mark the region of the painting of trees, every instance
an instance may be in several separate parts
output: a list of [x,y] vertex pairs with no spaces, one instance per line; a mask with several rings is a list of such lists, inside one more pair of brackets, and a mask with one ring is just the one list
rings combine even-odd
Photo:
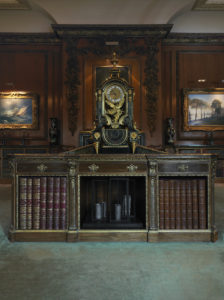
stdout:
[[215,116],[219,117],[221,114],[221,107],[222,105],[220,100],[216,99],[215,98],[212,102],[211,107],[214,111]]
[[[206,113],[205,112],[208,107],[208,104],[203,100],[198,98],[194,98],[190,100],[189,104],[191,107],[191,108],[195,109],[194,120],[202,119],[206,117]],[[200,116],[199,114],[200,111]]]
[[184,108],[184,128],[187,130],[224,130],[224,91],[208,90],[203,91],[201,90],[195,90],[185,89]]

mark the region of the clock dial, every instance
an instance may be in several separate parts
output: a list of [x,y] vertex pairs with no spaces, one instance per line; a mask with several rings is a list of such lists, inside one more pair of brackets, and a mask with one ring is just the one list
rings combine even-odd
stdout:
[[124,96],[124,93],[121,87],[117,85],[112,85],[109,87],[108,88],[106,92],[107,99],[112,102],[116,103],[122,100]]

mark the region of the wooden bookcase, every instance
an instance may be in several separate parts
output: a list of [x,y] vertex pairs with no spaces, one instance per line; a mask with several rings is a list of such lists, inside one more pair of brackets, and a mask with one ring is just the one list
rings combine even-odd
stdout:
[[216,181],[219,181],[224,182],[224,146],[222,145],[206,145],[202,146],[176,146],[176,150],[178,154],[213,154],[217,156],[216,176]]
[[[16,155],[12,160],[13,178],[12,224],[9,236],[12,241],[143,241],[147,242],[170,241],[215,241],[217,237],[214,221],[214,184],[216,165],[216,157],[209,154],[180,154],[176,155],[160,154],[79,154],[65,153],[58,155],[45,154],[41,155]],[[33,192],[28,197],[27,183],[22,187],[21,180],[38,182],[37,186],[32,187]],[[67,183],[61,190],[61,178]],[[131,200],[129,206],[125,200],[129,195]],[[50,178],[54,182],[53,187],[47,182]]]

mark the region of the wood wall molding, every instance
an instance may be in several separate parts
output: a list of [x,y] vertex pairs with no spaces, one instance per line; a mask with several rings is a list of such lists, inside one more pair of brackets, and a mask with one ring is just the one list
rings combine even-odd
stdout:
[[88,38],[101,38],[103,37],[108,39],[116,37],[126,38],[129,37],[134,37],[141,38],[150,37],[165,38],[170,31],[173,25],[171,24],[164,24],[142,25],[77,25],[57,24],[53,24],[52,27],[57,36],[64,37],[74,37],[83,38],[81,37]]
[[61,39],[57,38],[57,36],[53,33],[0,33],[0,44],[25,44],[25,45],[32,44],[59,44],[61,43]]
[[165,37],[162,41],[163,45],[189,45],[187,46],[196,45],[224,45],[224,34],[208,33],[169,33],[166,38]]

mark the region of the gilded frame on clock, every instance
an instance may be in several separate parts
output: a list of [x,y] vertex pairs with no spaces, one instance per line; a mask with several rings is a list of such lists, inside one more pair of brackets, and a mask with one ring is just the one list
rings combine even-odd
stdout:
[[224,89],[219,88],[213,89],[191,89],[187,88],[183,90],[183,99],[184,129],[186,131],[191,131],[196,130],[207,131],[224,130]]
[[0,92],[0,129],[38,129],[38,110],[39,106],[38,95],[33,93],[25,92]]

